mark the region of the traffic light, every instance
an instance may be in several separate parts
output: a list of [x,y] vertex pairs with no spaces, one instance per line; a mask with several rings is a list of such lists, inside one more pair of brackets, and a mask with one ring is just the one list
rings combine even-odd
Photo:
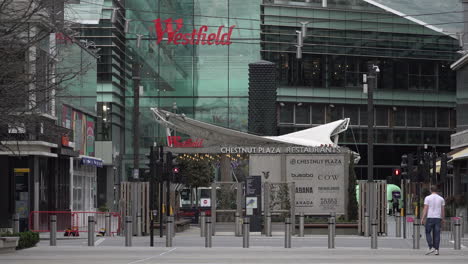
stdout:
[[[408,174],[408,155],[404,154],[403,156],[402,154],[401,161],[402,159],[401,163],[400,168],[401,166],[400,174],[401,172],[401,177],[402,179],[406,179]],[[395,175],[395,171],[394,169],[394,173]]]
[[414,161],[413,154],[408,154],[407,157],[407,173],[403,175],[404,179],[412,179],[414,176],[414,171],[413,173],[414,167],[413,169]]
[[148,165],[150,170],[149,175],[150,180],[160,180],[160,178],[162,174],[162,164],[160,160],[159,152],[154,148],[156,147],[151,146],[150,149],[150,154],[147,156],[149,160],[149,165]]
[[396,177],[400,177],[401,175],[401,169],[395,168],[397,169],[393,169],[393,176]]
[[448,164],[448,160],[449,162],[452,158],[453,157],[448,157],[447,154],[443,153],[441,156],[440,174],[441,179],[442,183],[446,178],[448,173],[448,171],[452,166]]
[[179,170],[178,165],[175,159],[177,158],[177,156],[172,154],[170,151],[166,153],[165,158],[165,175],[166,175],[165,179],[171,181],[175,181],[174,176],[179,173]]

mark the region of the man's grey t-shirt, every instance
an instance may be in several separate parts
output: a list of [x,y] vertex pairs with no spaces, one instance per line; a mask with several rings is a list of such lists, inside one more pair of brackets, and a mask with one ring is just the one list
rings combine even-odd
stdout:
[[428,205],[428,209],[427,218],[441,218],[442,210],[442,206],[445,206],[445,202],[444,200],[440,195],[436,194],[432,194],[428,196],[426,196],[424,201],[424,205]]

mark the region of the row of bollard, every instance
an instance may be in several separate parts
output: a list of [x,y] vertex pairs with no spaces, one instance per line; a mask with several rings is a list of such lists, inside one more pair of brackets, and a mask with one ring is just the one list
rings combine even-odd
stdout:
[[[203,211],[200,217],[200,224],[201,236],[205,238],[205,248],[212,248],[212,238],[213,230],[211,217],[207,217]],[[336,216],[333,212],[328,219],[328,248],[332,249],[335,248],[336,224]],[[454,250],[461,250],[461,240],[463,232],[462,218],[456,218],[453,223],[454,231]],[[168,216],[166,223],[166,247],[173,247],[173,237],[175,234],[174,216]],[[125,216],[125,247],[132,247],[132,216]],[[50,220],[50,246],[56,246],[57,234],[57,215],[51,215]],[[250,219],[245,217],[242,224],[243,248],[249,248]],[[371,249],[378,249],[378,244],[377,240],[378,234],[378,225],[377,220],[373,219],[370,221],[371,229]],[[291,239],[293,226],[291,222],[291,218],[285,218],[285,240],[284,244],[285,248],[291,248]],[[414,219],[413,238],[413,249],[420,249],[420,219]],[[92,231],[95,227],[96,222],[93,216],[88,216],[88,230],[90,233],[88,236],[88,246],[94,246],[95,238]],[[396,236],[401,238],[401,218],[398,214],[396,217]],[[300,224],[299,229],[299,237],[304,237],[304,215],[301,214],[299,220]],[[265,230],[266,236],[271,236],[271,215],[268,215]],[[106,217],[106,234],[110,236],[110,217]],[[14,231],[19,230],[18,217],[13,217]],[[236,214],[237,219],[236,224],[240,223],[240,217]],[[240,231],[235,234],[240,235]]]

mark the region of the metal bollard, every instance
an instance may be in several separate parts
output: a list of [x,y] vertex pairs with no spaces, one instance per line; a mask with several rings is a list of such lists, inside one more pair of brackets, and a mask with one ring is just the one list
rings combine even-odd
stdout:
[[205,212],[201,212],[200,215],[200,236],[203,237],[205,236],[206,222],[206,215],[205,217],[206,213]]
[[456,218],[454,224],[454,249],[457,250],[461,250],[461,220],[460,218]]
[[55,215],[51,215],[50,218],[50,246],[56,246],[57,234],[57,216]]
[[94,216],[88,216],[88,246],[94,246],[95,229],[95,225]]
[[19,214],[14,214],[13,217],[13,233],[15,233],[15,234],[20,232],[19,223]]
[[369,235],[370,225],[370,218],[368,213],[365,213],[364,220],[364,236],[368,237],[370,234]]
[[105,218],[105,229],[106,233],[105,231],[106,236],[110,236],[112,235],[111,230],[111,215],[108,213],[106,213]]
[[241,227],[240,218],[240,214],[236,212],[235,215],[235,234],[236,238],[237,236],[241,236]]
[[206,221],[206,226],[205,243],[205,248],[211,248],[212,246],[212,227],[211,218],[207,218]]
[[460,213],[459,218],[460,216],[460,226],[461,234],[461,238],[464,238],[465,226],[465,219],[463,213]]
[[125,219],[125,246],[127,247],[131,247],[132,245],[132,237],[133,233],[132,228],[132,216],[126,216]]
[[285,221],[285,248],[291,248],[291,220],[290,218],[286,218]]
[[377,228],[378,226],[377,221],[376,219],[372,219],[371,226],[371,233],[372,231],[371,238],[371,249],[376,249],[378,248],[377,239]]
[[166,226],[166,247],[172,247],[172,239],[173,237],[172,232],[173,216],[169,216],[167,217]]
[[141,236],[142,234],[141,230],[142,222],[142,217],[140,213],[137,216],[137,223],[136,228],[137,226],[136,234],[137,236]]
[[266,222],[266,230],[265,234],[266,236],[271,237],[272,235],[272,228],[271,217],[271,213],[267,213]]
[[328,248],[330,249],[334,249],[335,247],[335,227],[336,221],[335,217],[331,217],[329,218],[328,227]]
[[304,237],[304,214],[305,213],[301,212],[299,218],[299,237]]
[[249,241],[250,225],[250,221],[249,217],[245,217],[244,219],[243,226],[243,248],[249,248]]
[[419,218],[415,218],[413,224],[413,249],[420,249],[420,220]]
[[396,223],[396,237],[401,237],[401,217],[399,213],[396,213],[395,219]]

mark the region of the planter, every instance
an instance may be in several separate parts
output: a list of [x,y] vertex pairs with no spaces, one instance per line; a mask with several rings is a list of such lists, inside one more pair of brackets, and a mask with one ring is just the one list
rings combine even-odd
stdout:
[[0,253],[8,253],[13,252],[15,251],[17,246],[18,246],[19,237],[0,237]]

